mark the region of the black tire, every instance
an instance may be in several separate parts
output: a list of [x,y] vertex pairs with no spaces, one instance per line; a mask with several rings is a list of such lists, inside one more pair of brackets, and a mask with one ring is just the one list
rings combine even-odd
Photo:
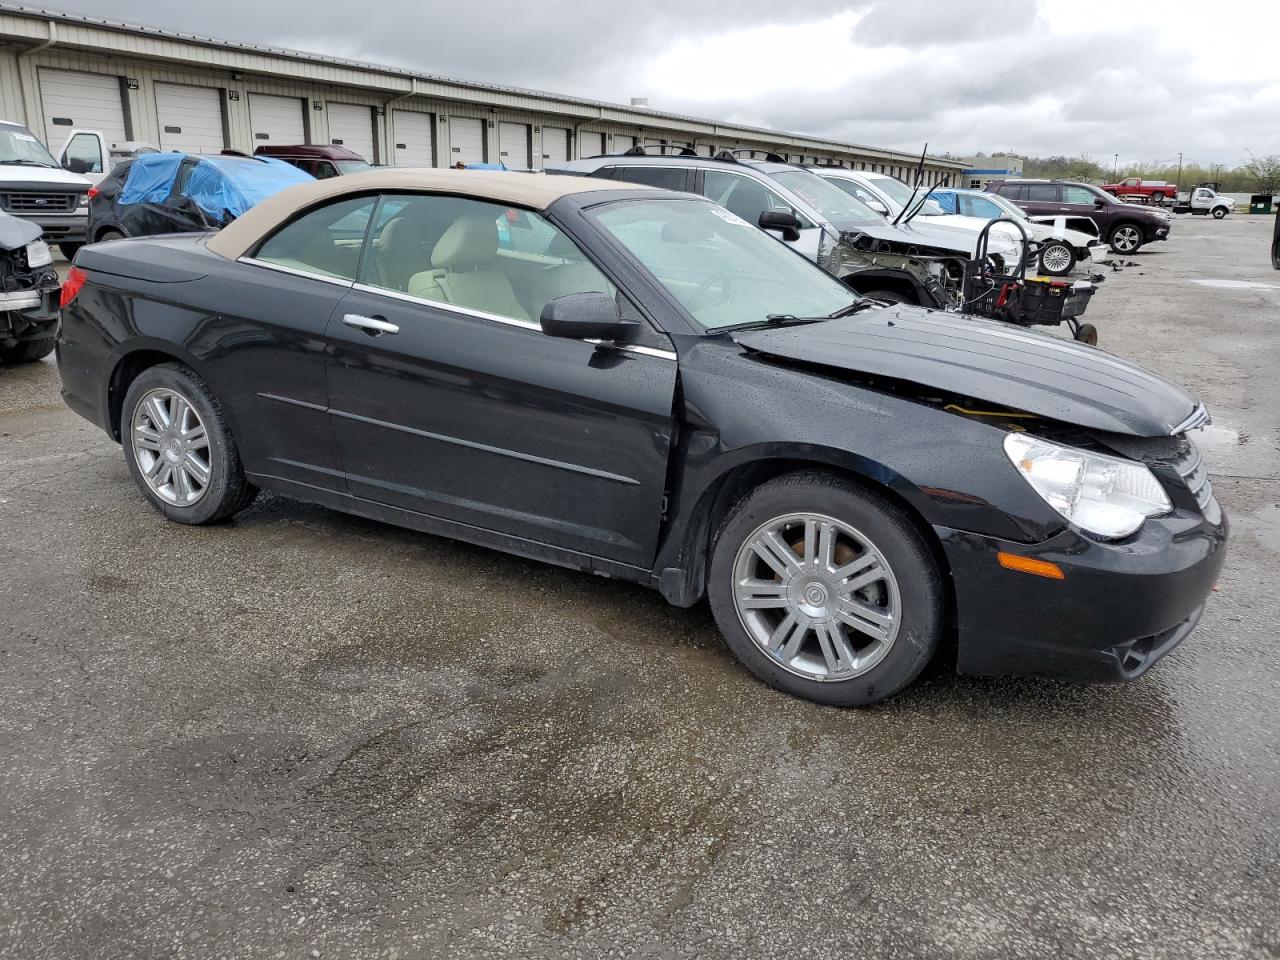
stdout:
[[[172,521],[192,525],[212,524],[228,519],[249,505],[259,491],[246,479],[238,451],[221,406],[202,379],[188,367],[175,362],[146,368],[130,385],[124,400],[121,417],[121,438],[127,468],[143,494],[159,512]],[[205,428],[208,444],[209,480],[200,498],[190,506],[177,505],[161,498],[148,484],[138,463],[132,440],[132,426],[136,409],[149,392],[156,389],[175,391],[194,408]]]
[[[814,470],[780,476],[758,487],[733,507],[714,539],[708,592],[712,611],[731,651],[763,682],[786,693],[826,705],[851,707],[871,705],[897,694],[917,677],[937,650],[944,624],[944,595],[941,577],[924,537],[903,510],[882,497],[838,476]],[[866,672],[844,680],[827,681],[805,678],[762,649],[746,630],[735,602],[735,566],[740,549],[751,535],[770,520],[801,512],[818,513],[852,526],[866,536],[882,554],[898,584],[901,612],[897,633],[881,660]]]
[[54,350],[56,335],[50,336],[32,340],[22,341],[11,347],[0,346],[0,364],[13,365],[32,362],[42,359],[50,354]]
[[1215,207],[1211,214],[1214,219],[1223,219],[1227,213],[1226,209],[1222,207]]
[[1090,323],[1084,323],[1079,325],[1074,335],[1074,339],[1087,345],[1096,346],[1098,341],[1098,332],[1096,326]]
[[914,301],[908,299],[905,295],[898,292],[887,290],[877,290],[860,294],[866,298],[883,301],[891,303],[908,304],[914,303]]
[[1280,270],[1280,238],[1273,243],[1271,256],[1274,270]]
[[1156,192],[1152,194],[1152,200],[1155,204],[1163,206],[1166,201],[1166,197],[1164,193],[1160,192]]
[[59,250],[65,259],[69,262],[73,260],[76,254],[85,244],[78,242],[73,243],[67,242],[57,244]]
[[1136,224],[1131,222],[1124,222],[1115,225],[1109,234],[1108,241],[1111,251],[1120,254],[1134,254],[1143,246],[1142,228]]
[[125,238],[125,234],[118,230],[112,228],[108,228],[101,231],[97,237],[97,242],[107,242]]
[[[1041,274],[1052,276],[1064,276],[1070,274],[1076,265],[1077,259],[1074,249],[1068,243],[1061,241],[1049,241],[1040,253],[1039,268]],[[1059,268],[1051,269],[1045,262],[1051,257],[1059,258]],[[1060,258],[1065,254],[1065,258],[1063,262]]]

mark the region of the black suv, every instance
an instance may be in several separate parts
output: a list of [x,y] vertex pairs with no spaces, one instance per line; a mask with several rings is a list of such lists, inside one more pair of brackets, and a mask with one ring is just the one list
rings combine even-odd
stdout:
[[1074,220],[1083,229],[1090,229],[1082,222],[1088,220],[1100,237],[1105,238],[1114,252],[1121,254],[1134,254],[1143,244],[1168,239],[1171,217],[1165,212],[1136,205],[1123,203],[1097,186],[1077,182],[1042,180],[1018,179],[991,182],[986,185],[986,191],[996,193],[1016,203],[1034,217],[1065,216],[1072,227]]

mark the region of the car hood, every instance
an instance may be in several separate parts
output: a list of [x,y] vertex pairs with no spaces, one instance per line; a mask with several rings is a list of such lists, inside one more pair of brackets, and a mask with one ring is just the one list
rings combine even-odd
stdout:
[[41,227],[31,222],[0,212],[0,250],[9,251],[21,248],[40,238],[43,232]]
[[1182,428],[1202,409],[1197,399],[1182,388],[1130,362],[1093,347],[1004,324],[906,306],[894,306],[820,323],[732,333],[732,339],[747,350],[773,357],[911,383],[1093,429],[1144,437],[1167,436]]
[[[891,221],[858,221],[845,224],[836,223],[837,228],[850,233],[861,233],[872,237],[911,245],[928,246],[954,252],[967,258],[972,257],[976,248],[977,232],[966,227],[922,222],[920,216],[907,223],[894,226]],[[989,245],[991,252],[999,253],[1013,248],[1013,238],[1002,234],[1003,240],[993,236]]]
[[60,168],[31,166],[27,165],[0,165],[0,185],[17,183],[30,187],[51,186],[55,185],[79,188],[80,192],[87,191],[92,185],[88,179]]

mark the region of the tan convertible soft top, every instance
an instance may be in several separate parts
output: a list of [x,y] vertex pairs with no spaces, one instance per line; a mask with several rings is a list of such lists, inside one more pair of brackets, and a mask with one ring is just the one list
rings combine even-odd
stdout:
[[466,195],[492,201],[543,210],[565,195],[606,190],[633,189],[652,189],[644,186],[581,177],[505,172],[418,168],[376,170],[321,180],[292,187],[256,205],[208,241],[207,249],[229,259],[241,257],[263,237],[304,209],[328,199],[372,191],[423,191]]

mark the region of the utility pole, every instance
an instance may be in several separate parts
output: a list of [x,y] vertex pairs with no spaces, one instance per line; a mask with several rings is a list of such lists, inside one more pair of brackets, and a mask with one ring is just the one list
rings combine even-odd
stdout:
[[1178,171],[1175,184],[1175,189],[1180,188],[1181,174],[1183,159],[1183,155],[1181,151],[1178,156]]
[[1114,181],[1116,179],[1118,166],[1118,153],[1114,155],[1113,166],[1113,175],[1112,180]]

